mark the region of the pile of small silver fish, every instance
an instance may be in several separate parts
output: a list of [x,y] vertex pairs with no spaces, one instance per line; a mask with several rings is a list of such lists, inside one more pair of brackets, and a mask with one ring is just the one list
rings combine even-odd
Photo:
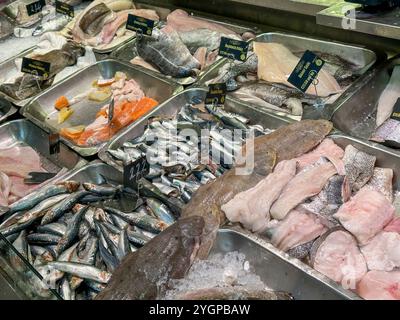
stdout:
[[[3,220],[0,226],[0,231],[14,247],[40,274],[45,282],[39,280],[33,272],[26,272],[24,262],[9,248],[7,253],[10,264],[26,278],[37,289],[36,296],[49,297],[53,288],[65,300],[82,299],[93,299],[105,286],[114,270],[128,253],[135,251],[176,221],[178,215],[159,199],[148,197],[144,198],[136,197],[134,202],[130,197],[134,192],[119,185],[83,183],[68,181],[42,188],[9,207],[7,212],[0,215]],[[122,204],[125,196],[126,202],[134,205],[133,209],[125,210]]]
[[[240,129],[243,134],[253,130],[255,135],[262,135],[272,131],[258,126],[249,125],[249,120],[241,115],[230,113],[221,108],[215,108],[210,106],[186,104],[174,119],[154,118],[150,120],[142,136],[124,143],[121,148],[115,150],[109,149],[108,152],[118,164],[125,165],[146,155],[147,160],[151,159],[149,172],[146,178],[166,196],[175,198],[187,204],[196,190],[202,185],[206,184],[220,176],[227,170],[231,168],[233,163],[245,140],[244,136],[235,137],[236,139],[232,139],[234,129]],[[182,134],[186,128],[194,130],[201,138],[187,140]],[[205,142],[209,142],[209,148],[202,148]],[[207,132],[206,136],[202,135]]]

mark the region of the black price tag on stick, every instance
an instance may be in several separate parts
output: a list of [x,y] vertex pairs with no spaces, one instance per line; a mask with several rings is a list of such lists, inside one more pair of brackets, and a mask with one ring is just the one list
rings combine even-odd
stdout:
[[126,25],[126,29],[133,31],[139,32],[145,35],[150,36],[152,35],[152,32],[154,27],[155,21],[141,17],[130,14],[129,13]]
[[124,186],[136,188],[137,184],[138,181],[149,173],[150,166],[145,155],[142,157],[124,166]]
[[318,73],[319,73],[325,63],[325,61],[320,58],[312,52],[307,50],[302,57],[294,70],[288,79],[289,84],[290,83],[303,92],[306,92],[311,84],[312,86],[314,80],[317,80]]
[[68,4],[61,1],[56,0],[56,12],[70,17],[73,18],[74,16],[74,7]]
[[223,57],[227,57],[228,58],[237,60],[242,62],[246,61],[248,49],[250,44],[244,41],[232,39],[231,38],[221,37],[221,40],[218,54]]
[[209,86],[209,90],[206,96],[205,100],[205,104],[208,105],[212,105],[220,107],[223,107],[225,103],[226,97],[227,88],[225,83],[217,83],[215,84],[210,84]]
[[50,155],[56,154],[60,153],[60,137],[58,133],[53,133],[49,134],[49,151]]
[[26,73],[28,73],[42,77],[45,79],[49,77],[50,71],[50,63],[43,61],[32,59],[25,57],[23,57],[21,69],[21,72]]
[[43,8],[46,4],[45,0],[40,0],[31,3],[27,5],[26,6],[28,16],[31,16],[38,13],[42,11]]
[[400,98],[399,98],[394,106],[393,111],[391,115],[391,119],[393,119],[399,121],[400,121]]

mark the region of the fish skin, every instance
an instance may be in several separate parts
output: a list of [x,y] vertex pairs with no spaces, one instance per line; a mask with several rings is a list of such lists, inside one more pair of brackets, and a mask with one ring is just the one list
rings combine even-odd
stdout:
[[3,14],[0,14],[0,40],[6,39],[7,38],[13,34],[14,25],[13,24],[7,16]]
[[146,201],[147,204],[149,209],[154,213],[157,218],[169,225],[173,224],[176,220],[166,205],[156,199],[152,198],[147,198]]
[[101,258],[105,264],[109,272],[113,272],[117,267],[119,264],[118,259],[111,254],[103,244],[100,240],[99,242],[99,251]]
[[36,230],[40,233],[47,233],[52,234],[63,237],[67,231],[67,227],[65,224],[61,223],[50,223],[52,224],[42,225],[38,226]]
[[67,193],[71,193],[77,190],[80,184],[79,182],[67,181],[59,184],[46,186],[39,190],[25,197],[21,200],[10,206],[7,213],[11,214],[17,212],[31,209],[39,203],[46,199],[60,194]]
[[60,293],[63,299],[66,300],[75,300],[75,291],[70,288],[69,282],[65,277],[62,281],[62,282],[60,285]]
[[48,234],[32,233],[34,234],[29,234],[27,237],[27,239],[30,244],[43,245],[54,245],[58,243],[61,237],[54,235]]
[[49,261],[48,266],[56,269],[63,272],[80,277],[80,278],[87,279],[95,281],[102,283],[107,283],[112,275],[105,271],[100,270],[92,266],[87,265],[78,263],[66,262],[55,261],[50,263]]
[[57,15],[55,18],[42,23],[35,28],[32,33],[32,36],[39,36],[47,32],[52,31],[58,31],[68,24],[70,18],[66,15]]
[[184,78],[198,75],[196,70],[200,70],[201,66],[199,62],[192,56],[187,48],[183,43],[176,31],[172,31],[167,33],[161,30],[154,29],[152,37],[143,37],[137,40],[136,45],[138,54],[145,60],[150,63],[155,65],[163,74],[178,78]]
[[170,280],[183,278],[196,258],[205,258],[208,254],[215,240],[218,224],[214,223],[212,227],[206,223],[202,217],[196,216],[191,217],[179,220],[158,236],[149,241],[146,246],[135,252],[129,254],[114,272],[107,286],[96,298],[98,300],[116,300],[155,299],[165,291]]
[[[349,184],[351,192],[357,192],[370,180],[374,173],[374,169],[376,160],[376,157],[368,154],[364,152],[357,149],[351,145],[348,145],[345,150],[345,153],[343,158],[344,166],[345,164],[346,179]],[[346,202],[351,194],[344,197]]]
[[70,195],[58,204],[51,208],[45,215],[42,219],[41,224],[42,225],[44,225],[52,222],[56,220],[66,212],[72,209],[77,202],[82,198],[85,196],[90,194],[89,192],[85,191],[78,191]]
[[127,234],[129,242],[130,242],[137,247],[141,247],[151,240],[151,238],[141,233],[135,231],[129,230],[127,230]]
[[[298,157],[316,147],[331,131],[333,127],[331,122],[324,120],[303,120],[278,129],[271,134],[255,138],[254,143],[254,169],[251,175],[239,176],[235,175],[235,168],[226,172],[216,180],[199,188],[190,201],[184,208],[182,212],[182,217],[194,215],[206,216],[214,206],[219,207],[229,201],[237,194],[253,187],[270,173],[271,173],[276,163]],[[220,220],[223,224],[225,220],[224,214]]]
[[98,226],[107,244],[108,251],[109,250],[112,254],[113,256],[117,258],[119,253],[118,254],[118,249],[114,242],[111,239],[110,234],[107,229],[106,229],[102,223],[99,223]]
[[115,194],[122,190],[122,186],[114,187],[110,187],[98,185],[91,183],[83,183],[82,185],[85,190],[98,195],[103,196],[115,196]]
[[85,12],[82,18],[79,22],[79,27],[80,27],[82,31],[87,32],[87,30],[92,23],[98,18],[106,14],[111,13],[111,11],[104,2],[100,2],[96,4],[91,8]]
[[129,253],[130,253],[130,246],[126,228],[121,233],[119,238],[117,252],[118,252],[117,257],[120,262],[122,261],[125,256]]

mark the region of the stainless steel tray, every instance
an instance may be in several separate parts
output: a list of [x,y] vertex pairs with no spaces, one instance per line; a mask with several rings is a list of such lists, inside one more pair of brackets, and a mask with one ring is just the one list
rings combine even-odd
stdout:
[[[59,96],[64,95],[68,97],[72,97],[89,91],[93,81],[97,79],[101,76],[105,78],[112,78],[117,71],[123,71],[131,78],[135,79],[144,91],[147,96],[153,98],[161,103],[182,89],[183,88],[160,75],[157,76],[136,68],[128,63],[121,62],[111,59],[107,59],[96,63],[83,69],[61,81],[43,93],[33,100],[21,110],[22,114],[47,131],[58,131],[64,127],[69,127],[79,125],[87,125],[94,121],[96,114],[106,103],[98,103],[85,100],[73,105],[74,113],[67,121],[60,125],[57,124],[57,112],[54,107],[54,102]],[[61,138],[66,144],[81,155],[86,156],[95,155],[102,145],[90,147],[79,147],[69,140]]]
[[[324,52],[337,55],[344,58],[349,61],[361,66],[357,75],[360,76],[370,69],[377,61],[377,56],[373,51],[361,47],[343,43],[335,42],[286,33],[280,32],[272,32],[262,34],[257,36],[255,41],[264,42],[275,42],[283,44],[292,52],[308,50]],[[321,110],[311,110],[303,115],[303,118],[313,119],[317,119],[321,118],[330,119],[334,111],[341,103],[341,98],[357,90],[357,83],[362,80],[359,78],[348,88],[341,95],[333,104],[328,104]],[[218,70],[228,62],[227,58],[216,64],[201,77],[197,85],[206,86],[206,82],[210,81],[218,75]],[[286,113],[271,110],[269,111],[296,120],[300,118]]]
[[[190,88],[178,94],[162,104],[150,114],[130,127],[114,137],[111,141],[100,150],[98,156],[104,161],[121,171],[124,169],[108,154],[107,150],[115,150],[122,146],[123,143],[127,141],[135,138],[141,135],[144,131],[148,118],[158,115],[172,116],[178,113],[184,105],[192,102],[195,97],[204,100],[207,90],[203,88]],[[266,128],[275,129],[283,125],[290,123],[290,119],[280,117],[276,115],[265,113],[255,108],[250,107],[238,101],[227,98],[225,105],[225,110],[242,115],[250,119],[251,124],[259,124]]]
[[212,251],[215,253],[226,253],[236,251],[245,254],[246,258],[255,272],[269,288],[279,291],[284,291],[290,293],[295,300],[333,300],[358,299],[358,297],[352,293],[339,287],[332,281],[299,261],[288,256],[261,239],[249,234],[245,234],[231,229],[223,229],[218,232],[217,240]]
[[0,123],[3,123],[8,118],[17,112],[17,109],[13,106],[11,104],[10,109],[9,109],[5,112],[4,113],[1,109],[0,112]]
[[368,73],[361,82],[357,84],[357,89],[350,95],[346,99],[341,105],[336,108],[332,118],[335,127],[345,133],[356,137],[368,140],[374,132],[376,128],[376,114],[379,98],[386,87],[390,79],[390,74],[395,65],[400,65],[400,56],[397,57],[387,61],[387,62]]
[[[188,11],[191,15],[199,19],[218,24],[228,28],[240,34],[249,31],[257,34],[259,33],[258,29],[246,26],[240,25],[230,21],[226,18],[223,18],[223,21],[219,21],[209,18],[202,16],[200,13]],[[136,49],[136,38],[131,40],[117,49],[111,53],[110,57],[117,59],[117,60],[130,61],[138,55]],[[139,8],[152,9],[156,11],[159,15],[161,20],[165,21],[169,13],[175,9],[173,8],[165,8],[144,4],[138,4],[137,7]],[[221,59],[218,59],[214,64],[202,70],[197,78],[192,77],[182,78],[183,79],[175,78],[171,78],[176,82],[183,85],[190,85],[197,81],[198,79],[215,65]],[[139,68],[146,69],[140,66],[139,66]],[[157,74],[157,72],[153,72]]]
[[43,168],[51,172],[58,172],[63,168],[72,169],[81,166],[87,162],[78,155],[62,143],[60,145],[60,154],[49,155],[49,144],[48,133],[35,125],[31,122],[25,119],[20,119],[5,123],[0,126],[0,148],[5,148],[21,144],[23,145],[27,145],[33,148],[40,156]]

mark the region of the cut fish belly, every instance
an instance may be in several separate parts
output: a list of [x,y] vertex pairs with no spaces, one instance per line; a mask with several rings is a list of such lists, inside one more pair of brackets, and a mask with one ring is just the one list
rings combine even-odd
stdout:
[[392,203],[393,201],[393,176],[394,174],[392,169],[388,168],[380,168],[376,167],[374,170],[374,173],[371,179],[367,184],[366,186],[369,188],[376,190],[380,192]]
[[357,245],[355,238],[349,233],[345,231],[332,229],[332,231],[327,233],[314,243],[312,250],[312,261],[314,269],[320,272],[335,281],[339,283],[344,287],[348,289],[356,289],[356,285],[367,272],[366,262]]
[[[283,45],[278,43],[272,43],[254,42],[254,51],[258,58],[258,78],[269,82],[280,83],[293,87],[293,85],[288,82],[288,78],[295,68],[300,59],[293,54],[290,50]],[[315,90],[315,86],[310,86],[306,93],[325,97],[341,92],[342,90],[335,78],[322,68],[317,77],[318,83]]]
[[361,245],[366,244],[390,222],[393,218],[395,210],[394,206],[390,203],[382,193],[366,187],[362,189],[349,201],[340,207],[339,211],[333,216],[340,221],[343,226],[355,236]]
[[378,103],[377,112],[376,123],[377,127],[381,126],[387,119],[389,119],[392,112],[395,104],[400,97],[400,90],[399,92],[400,84],[400,66],[395,66],[393,70],[392,75],[389,82],[387,86],[381,95]]
[[[343,158],[346,174],[346,179],[349,185],[350,190],[353,194],[359,190],[370,180],[374,173],[374,168],[376,160],[376,157],[368,154],[357,149],[351,145],[348,145],[345,150],[345,154]],[[348,194],[344,197],[346,202],[351,195],[351,194]]]
[[365,299],[370,300],[400,300],[400,271],[384,272],[386,271],[369,271],[362,279],[358,285],[357,291],[360,296]]
[[317,148],[310,152],[305,154],[302,156],[297,158],[298,166],[300,172],[305,167],[314,163],[320,159],[320,157],[335,158],[342,159],[344,155],[344,150],[335,144],[332,139],[326,138],[321,143]]
[[277,225],[272,232],[272,239],[271,237],[272,244],[281,250],[285,251],[285,252],[300,245],[305,244],[317,238],[327,231],[327,230],[318,220],[314,215],[301,212],[297,210],[292,210],[286,217],[286,218]]
[[370,270],[391,271],[396,268],[400,267],[400,234],[393,232],[387,232],[383,231],[378,234],[366,245],[361,248],[361,250],[367,263],[368,269]]
[[238,194],[231,200],[221,207],[228,219],[232,222],[239,222],[246,228],[254,232],[260,232],[264,231],[269,221],[269,211],[272,204],[279,196],[282,190],[291,179],[295,176],[296,170],[296,160],[287,160],[279,163],[276,167],[273,173],[269,174],[266,178],[262,180],[254,187]]
[[323,189],[329,178],[336,174],[336,169],[332,163],[328,162],[329,163],[318,164],[314,165],[309,169],[304,170],[295,176],[286,186],[278,199],[271,208],[270,212],[272,217],[276,219],[281,220],[294,208],[305,200],[318,194]]

